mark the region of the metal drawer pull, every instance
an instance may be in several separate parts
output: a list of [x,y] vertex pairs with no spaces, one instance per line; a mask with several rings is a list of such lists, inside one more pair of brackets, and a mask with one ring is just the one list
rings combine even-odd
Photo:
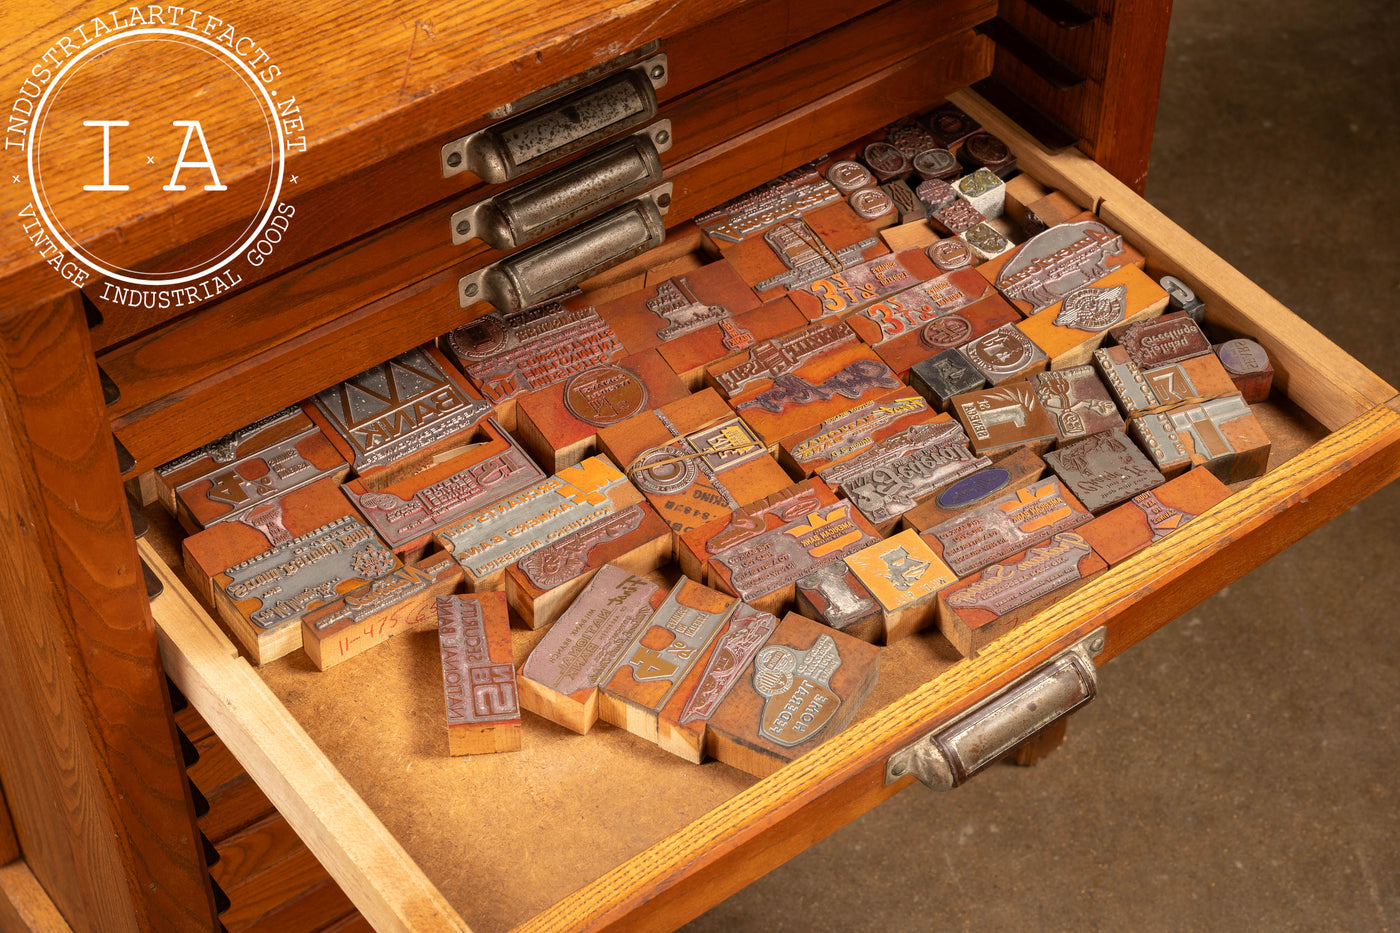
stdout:
[[1093,699],[1099,690],[1094,659],[1104,648],[1105,629],[1101,627],[1038,669],[1026,675],[952,721],[893,754],[886,763],[886,785],[910,774],[932,789],[947,790],[957,786],[1008,751],[1063,716]]
[[487,183],[502,183],[586,149],[607,137],[645,123],[656,115],[658,107],[656,90],[665,85],[668,75],[666,55],[661,53],[615,75],[552,102],[449,142],[441,150],[442,171],[445,178],[470,170]]
[[459,245],[479,238],[498,250],[510,250],[556,232],[577,221],[633,197],[660,181],[662,171],[660,153],[669,149],[672,141],[670,120],[661,120],[615,145],[558,170],[454,212],[450,219],[453,243]]
[[527,308],[567,292],[580,282],[613,266],[661,244],[666,236],[662,218],[670,205],[672,185],[667,182],[643,196],[596,219],[507,257],[458,280],[459,301],[463,308],[485,299],[503,313]]

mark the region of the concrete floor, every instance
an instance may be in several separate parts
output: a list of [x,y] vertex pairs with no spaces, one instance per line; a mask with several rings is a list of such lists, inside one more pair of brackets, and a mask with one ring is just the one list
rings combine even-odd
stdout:
[[[1400,572],[1400,483],[1352,509],[1104,668],[1101,698],[1072,719],[1066,744],[1035,768],[995,767],[949,795],[910,789],[696,920],[687,930],[1172,930],[1382,930],[1400,927],[1400,637],[1396,633]],[[1395,226],[1400,214],[1400,7],[1382,0],[1237,0],[1229,4],[1176,0],[1147,196],[1153,203],[1393,385],[1400,384],[1400,240]]]

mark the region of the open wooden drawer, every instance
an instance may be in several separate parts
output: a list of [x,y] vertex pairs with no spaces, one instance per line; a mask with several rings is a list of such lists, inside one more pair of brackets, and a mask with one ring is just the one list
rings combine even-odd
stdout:
[[[1206,301],[1208,321],[1263,342],[1276,366],[1275,397],[1263,410],[1273,447],[1269,471],[1181,530],[1125,562],[965,662],[931,631],[883,650],[880,683],[855,725],[766,780],[756,781],[721,764],[688,765],[618,730],[601,727],[583,738],[530,717],[521,754],[453,760],[441,755],[435,648],[431,635],[402,635],[359,662],[317,673],[298,653],[257,671],[244,661],[168,566],[175,554],[158,529],[140,545],[166,587],[152,602],[167,672],[373,925],[381,930],[673,928],[910,783],[910,777],[886,785],[886,760],[895,752],[1102,625],[1108,630],[1099,665],[1400,474],[1400,409],[1393,390],[1078,152],[1049,153],[975,96],[964,92],[953,99],[1014,148],[1024,171],[1094,210],[1147,257],[1149,272],[1179,274]],[[515,632],[517,661],[540,633]]]

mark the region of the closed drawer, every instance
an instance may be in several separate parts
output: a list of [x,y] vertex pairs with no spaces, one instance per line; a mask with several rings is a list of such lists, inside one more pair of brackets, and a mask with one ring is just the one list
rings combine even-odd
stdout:
[[[422,648],[409,634],[377,648],[372,663],[346,664],[321,674],[296,654],[257,671],[247,664],[180,582],[172,539],[155,532],[141,548],[167,584],[153,604],[168,672],[366,917],[380,929],[497,929],[672,928],[910,783],[885,784],[885,761],[899,749],[1097,628],[1108,626],[1100,665],[1288,544],[1400,474],[1400,419],[1394,391],[1076,151],[1049,154],[971,94],[958,94],[954,100],[1013,147],[1025,172],[1097,212],[1146,256],[1150,272],[1179,274],[1205,299],[1211,323],[1256,337],[1272,355],[1279,393],[1262,409],[1273,444],[1269,471],[1184,529],[1110,571],[964,662],[937,638],[908,638],[883,651],[880,682],[855,725],[767,779],[756,781],[722,765],[689,766],[619,731],[600,729],[583,738],[531,718],[522,752],[455,764],[436,749],[439,711]],[[540,633],[514,632],[517,661]]]

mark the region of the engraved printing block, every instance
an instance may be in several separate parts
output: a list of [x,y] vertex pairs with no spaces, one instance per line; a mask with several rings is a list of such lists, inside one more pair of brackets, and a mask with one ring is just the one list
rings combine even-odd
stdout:
[[729,321],[686,334],[662,344],[657,350],[690,391],[697,391],[703,386],[706,367],[748,350],[758,342],[770,339],[805,326],[808,319],[793,303],[789,297],[785,296],[770,301]]
[[769,300],[804,284],[858,264],[888,252],[868,223],[843,201],[822,207],[799,218],[786,220],[770,227],[761,234],[725,248],[723,255],[761,300]]
[[795,601],[798,613],[867,643],[876,644],[884,637],[884,616],[879,603],[864,586],[844,561],[825,564],[797,581]]
[[1054,417],[1059,444],[1112,429],[1124,430],[1125,424],[1112,397],[1093,366],[1083,365],[1032,375],[1029,380],[1041,404]]
[[970,169],[986,168],[1004,179],[1017,168],[1017,159],[1003,140],[987,132],[978,132],[967,137],[958,149],[957,158],[961,163]]
[[1070,530],[1090,520],[1091,514],[1055,476],[1001,495],[930,529],[922,535],[937,554],[961,577],[1001,560],[1058,532]]
[[[759,299],[729,262],[721,260],[705,264],[682,275],[676,275],[599,305],[598,313],[613,329],[629,354],[635,354],[702,331],[735,331],[735,317],[760,306]],[[745,338],[734,332],[730,342],[741,343]]]
[[1077,530],[1111,568],[1174,531],[1230,495],[1229,489],[1205,469],[1198,467],[1168,481],[1161,486],[1146,492],[1080,526]]
[[986,455],[997,454],[1022,445],[1029,445],[1038,452],[1047,451],[1057,437],[1056,421],[1028,382],[1015,382],[988,389],[955,396],[952,401],[952,411],[962,424],[976,452]]
[[976,265],[979,261],[965,241],[956,236],[939,240],[926,248],[926,254],[936,267],[943,271],[951,271]]
[[1053,226],[1029,239],[1012,251],[978,268],[1022,313],[1028,316],[1048,308],[1084,286],[1099,281],[1117,267],[1130,264],[1141,267],[1144,261],[1141,255],[1127,246],[1122,237],[1089,213],[1082,211],[1074,221]]
[[[194,484],[198,481],[230,470],[237,464],[274,445],[284,445],[312,427],[311,422],[298,406],[293,406],[272,414],[156,468],[158,497],[170,512],[178,517],[177,490]],[[239,506],[233,502],[229,512],[236,511]],[[192,534],[194,529],[186,527]]]
[[984,374],[991,385],[1020,379],[1032,373],[1043,371],[1048,368],[1048,358],[1045,352],[1029,337],[1012,324],[1006,324],[963,345],[959,350],[972,364]]
[[683,573],[699,582],[714,583],[709,578],[709,560],[721,552],[837,502],[836,494],[820,479],[808,478],[737,508],[679,536],[677,558]]
[[876,141],[866,146],[861,154],[861,160],[870,170],[878,182],[883,183],[906,177],[912,172],[911,158],[890,142]]
[[983,262],[994,259],[1011,251],[1014,247],[1009,240],[988,223],[981,222],[957,234],[958,238],[966,243],[974,256]]
[[1160,313],[1166,304],[1166,295],[1142,270],[1130,265],[1118,268],[1104,277],[1071,293],[1060,301],[1016,325],[1048,354],[1052,370],[1087,364],[1112,328],[1148,319]]
[[436,603],[441,662],[443,671],[449,756],[516,751],[521,747],[521,717],[505,597],[498,592],[463,596],[441,596]]
[[1045,455],[1046,462],[1056,474],[1091,512],[1100,513],[1164,482],[1164,476],[1121,430],[1114,429],[1074,441]]
[[1126,350],[1130,358],[1144,369],[1151,369],[1210,353],[1211,347],[1208,340],[1195,322],[1183,312],[1173,312],[1151,320],[1143,321],[1111,330],[1109,335]]
[[1130,421],[1130,429],[1164,475],[1172,477],[1191,467],[1204,465],[1223,482],[1232,483],[1260,476],[1266,471],[1271,444],[1263,429],[1241,396],[1234,395],[1176,408],[1168,412],[1143,415]]
[[923,398],[905,389],[892,389],[875,399],[852,408],[809,429],[784,438],[779,445],[779,462],[794,475],[810,476],[833,464],[850,458],[869,449],[875,443],[913,425],[936,420],[937,414]]
[[860,189],[877,185],[876,179],[866,167],[855,161],[849,160],[841,160],[831,164],[826,171],[826,178],[844,197]]
[[906,528],[922,532],[949,520],[998,496],[1029,485],[1042,477],[1046,468],[1045,462],[1028,448],[1019,448],[994,464],[947,484],[931,497],[903,515],[903,523]]
[[1252,404],[1268,399],[1274,372],[1272,365],[1264,348],[1256,342],[1247,338],[1236,338],[1214,347],[1215,352],[1224,369],[1246,401]]
[[812,320],[859,310],[883,297],[909,289],[938,274],[921,249],[881,256],[799,286],[788,295],[806,317]]
[[936,140],[945,147],[951,147],[983,129],[978,123],[954,104],[946,103],[923,118],[924,123]]
[[957,199],[930,212],[930,222],[934,229],[944,235],[951,236],[961,233],[977,225],[985,222],[987,218],[968,201],[961,199]]
[[1204,303],[1185,282],[1174,276],[1169,275],[1161,277],[1159,284],[1167,293],[1169,297],[1169,310],[1175,312],[1179,311],[1187,314],[1199,325],[1203,323],[1204,317]]
[[898,149],[907,158],[912,160],[916,154],[938,145],[937,139],[914,119],[910,117],[901,119],[885,127],[885,140]]
[[872,225],[872,229],[881,229],[892,224],[899,222],[899,213],[893,200],[884,187],[862,189],[851,194],[848,198],[848,203],[857,217]]
[[938,591],[956,581],[954,573],[915,531],[907,530],[846,557],[843,561],[880,605],[882,617],[882,642],[891,644],[932,624],[935,620]]
[[949,181],[939,178],[931,178],[920,183],[915,190],[915,194],[925,209],[926,216],[956,201],[958,197],[957,192]]
[[1005,182],[993,172],[985,168],[981,168],[958,179],[953,183],[953,187],[958,196],[966,201],[987,219],[992,220],[1000,217],[1003,212],[1005,201]]
[[932,147],[916,153],[912,160],[912,166],[922,180],[934,180],[951,181],[962,174],[963,169],[954,154],[945,148]]
[[732,399],[760,386],[767,386],[781,376],[790,373],[808,360],[831,349],[857,342],[856,334],[848,327],[838,322],[812,325],[756,344],[746,354],[724,360],[707,369],[707,382],[727,399]]
[[808,163],[697,217],[695,223],[720,252],[728,245],[742,243],[757,236],[777,224],[802,217],[826,205],[842,200],[844,194],[817,173],[814,163]]
[[915,194],[914,190],[905,181],[893,181],[882,187],[884,191],[898,213],[898,223],[902,225],[925,220],[927,216],[927,210]]

